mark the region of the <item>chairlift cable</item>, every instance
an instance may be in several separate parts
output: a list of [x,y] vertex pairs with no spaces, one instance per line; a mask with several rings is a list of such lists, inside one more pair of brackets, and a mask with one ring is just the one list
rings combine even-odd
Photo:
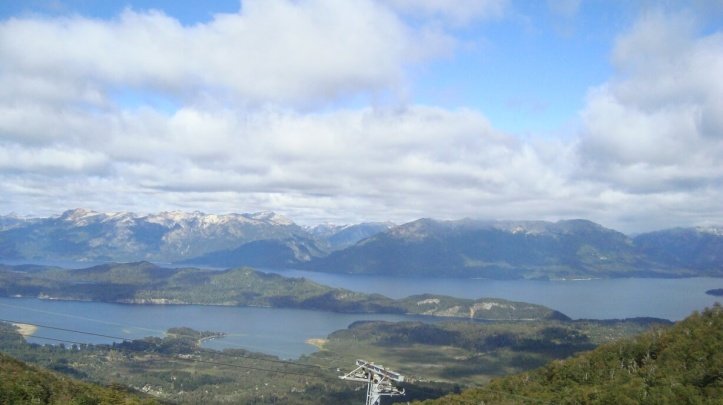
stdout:
[[[87,335],[108,338],[118,340],[129,343],[131,343],[135,340],[122,337],[83,331],[40,324],[14,320],[0,319],[0,322],[4,322],[16,324],[26,324],[44,328]],[[245,358],[249,359],[269,362],[283,364],[296,365],[294,366],[323,369],[321,366],[290,361],[272,359],[268,359],[246,355],[238,355],[221,351],[214,350],[213,354],[231,357]]]

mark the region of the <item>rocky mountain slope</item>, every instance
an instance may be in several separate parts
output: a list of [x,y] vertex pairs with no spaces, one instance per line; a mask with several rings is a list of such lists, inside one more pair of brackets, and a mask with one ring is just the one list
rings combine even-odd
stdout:
[[264,268],[291,268],[298,267],[300,263],[309,262],[312,258],[325,255],[327,252],[321,247],[319,242],[307,238],[297,237],[292,237],[284,239],[267,239],[248,242],[234,249],[216,251],[183,261],[179,264],[201,265],[228,268],[241,265]]
[[314,238],[326,241],[331,251],[335,251],[352,246],[359,241],[388,230],[395,226],[392,222],[368,222],[351,225],[345,225],[323,224],[306,228]]
[[660,262],[666,264],[672,268],[689,268],[705,272],[710,271],[720,270],[723,264],[723,227],[696,227],[694,228],[676,228],[643,234],[634,238],[634,244],[640,252],[648,257],[655,258]]
[[[230,251],[250,242],[265,240],[293,240],[297,238],[312,239],[319,247],[310,250],[309,254],[316,255],[326,254],[334,246],[353,243],[383,228],[368,226],[344,227],[317,238],[307,229],[303,228],[284,216],[271,212],[240,214],[215,215],[198,212],[166,212],[149,215],[139,215],[127,212],[103,213],[82,209],[68,210],[58,217],[25,219],[12,216],[0,217],[0,260],[42,260],[115,261],[150,260],[166,262],[178,261],[220,251]],[[347,232],[356,228],[356,236]],[[297,260],[307,260],[303,254]]]
[[[362,241],[351,247],[314,260],[304,265],[309,269],[338,272],[404,275],[445,276],[503,278],[557,278],[688,275],[700,274],[723,275],[723,260],[706,259],[707,267],[689,267],[682,265],[672,265],[654,253],[673,241],[660,239],[647,242],[645,251],[637,246],[635,240],[621,233],[585,220],[558,221],[554,223],[541,221],[502,221],[490,222],[470,220],[444,221],[421,219],[391,229]],[[711,243],[700,240],[680,247],[681,262],[697,257],[695,243]],[[638,240],[645,240],[642,234]]]
[[648,233],[632,237],[586,220],[542,221],[481,221],[468,219],[453,221],[422,219],[397,226],[386,223],[368,223],[340,226],[327,224],[303,227],[280,215],[271,213],[212,215],[200,213],[169,212],[142,216],[130,213],[105,213],[76,209],[51,218],[0,217],[0,261],[45,262],[59,260],[109,262],[148,260],[220,267],[252,266],[275,268],[299,268],[317,271],[405,276],[516,278],[559,278],[723,276],[723,227],[679,228]]

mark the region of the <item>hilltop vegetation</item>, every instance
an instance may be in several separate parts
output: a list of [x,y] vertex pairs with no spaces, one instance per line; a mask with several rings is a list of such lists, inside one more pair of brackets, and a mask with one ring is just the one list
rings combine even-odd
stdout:
[[436,398],[470,385],[484,383],[493,377],[526,370],[618,338],[636,333],[653,325],[666,325],[666,321],[641,319],[622,321],[497,321],[493,322],[459,321],[430,324],[418,322],[358,322],[346,329],[334,332],[320,342],[322,350],[301,358],[297,363],[280,362],[276,357],[234,348],[220,352],[202,348],[199,344],[202,338],[219,335],[212,332],[200,332],[185,328],[172,328],[162,337],[152,337],[108,345],[63,344],[55,342],[56,346],[27,344],[11,324],[0,323],[0,348],[15,357],[70,376],[102,384],[120,384],[175,403],[206,403],[313,404],[320,403],[353,404],[362,402],[362,385],[341,381],[337,377],[342,370],[348,371],[358,357],[391,367],[407,376],[410,382],[403,385],[409,394],[396,401],[402,403],[417,399]]
[[597,403],[616,404],[719,404],[723,394],[723,310],[717,305],[700,313],[696,313],[668,329],[656,329],[638,336],[603,345],[594,350],[566,360],[553,361],[540,369],[494,380],[484,387],[471,389],[460,394],[425,402],[429,405],[487,403],[491,404],[546,403],[577,404]]
[[157,404],[157,400],[149,399],[143,399],[136,395],[129,393],[128,389],[118,386],[104,387],[75,380],[66,376],[23,363],[4,354],[0,353],[0,404],[72,404],[80,405],[89,404],[114,404],[123,405],[146,404]]
[[398,301],[378,294],[366,294],[326,286],[301,278],[290,278],[243,268],[220,271],[192,268],[163,268],[147,262],[102,265],[84,269],[70,270],[38,266],[0,266],[0,296],[27,296],[44,298],[86,300],[138,304],[186,304],[275,307],[309,309],[354,313],[380,313],[415,314],[444,317],[483,319],[568,319],[565,315],[544,306],[489,298],[474,300],[432,295],[412,296]]
[[487,382],[492,378],[541,366],[552,360],[564,358],[576,353],[592,349],[598,345],[636,334],[655,326],[668,326],[670,322],[658,319],[631,319],[627,320],[593,321],[505,321],[483,322],[446,321],[439,323],[365,321],[355,322],[346,329],[334,332],[322,344],[322,350],[312,355],[312,359],[324,358],[334,362],[332,366],[343,367],[358,358],[377,361],[413,379],[441,381],[457,384],[479,384]]
[[[109,345],[74,345],[64,344],[48,345],[26,344],[11,325],[0,323],[0,347],[21,359],[64,374],[101,384],[114,384],[118,387],[124,386],[151,395],[164,402],[190,404],[208,403],[309,405],[318,403],[349,404],[358,403],[361,397],[358,390],[361,385],[345,382],[339,379],[337,370],[324,360],[306,359],[298,363],[290,363],[271,356],[239,349],[227,349],[222,352],[200,348],[198,339],[205,334],[184,328],[172,330],[163,338],[153,337]],[[427,382],[410,386],[408,400],[438,397],[455,389],[449,384]],[[42,371],[36,375],[39,384],[46,386],[54,383],[52,372]],[[8,379],[8,393],[24,389],[25,381]],[[57,403],[74,403],[64,396]],[[77,404],[99,403],[90,401]],[[109,401],[101,403],[124,403]],[[347,368],[352,363],[342,365]]]

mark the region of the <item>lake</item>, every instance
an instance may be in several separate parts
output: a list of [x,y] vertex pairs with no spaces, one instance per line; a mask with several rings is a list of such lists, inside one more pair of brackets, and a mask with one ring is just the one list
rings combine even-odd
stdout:
[[[475,299],[486,297],[520,301],[543,305],[559,311],[574,319],[614,319],[634,317],[655,317],[673,320],[683,319],[696,310],[701,310],[722,299],[705,294],[708,289],[723,288],[723,278],[711,278],[707,277],[667,279],[655,278],[631,278],[576,280],[508,280],[441,278],[410,278],[367,275],[336,274],[290,269],[259,269],[265,272],[271,272],[290,277],[302,277],[325,285],[368,293],[378,293],[393,298],[402,298],[410,295],[428,293]],[[41,263],[68,268],[86,268],[100,263],[91,262],[53,261]],[[163,267],[176,267],[169,263],[156,263]],[[25,262],[11,262],[5,264],[21,264]]]
[[426,278],[412,279],[408,278],[324,273],[296,270],[283,270],[263,269],[289,277],[303,277],[326,285],[369,293],[378,293],[394,298],[402,298],[413,294],[432,293],[474,299],[483,297],[500,298],[544,305],[559,311],[575,319],[607,319],[637,317],[656,317],[673,320],[683,319],[696,310],[701,310],[722,299],[705,294],[708,289],[723,287],[723,278],[683,278],[679,279],[635,278],[551,281],[537,280],[492,280],[488,279]]
[[[167,328],[182,326],[227,333],[226,337],[205,342],[204,346],[216,349],[235,347],[272,354],[285,358],[295,358],[313,352],[316,348],[304,342],[310,338],[321,338],[358,320],[432,320],[431,318],[396,315],[341,314],[319,311],[286,309],[183,305],[130,305],[67,301],[55,301],[26,298],[0,298],[0,318],[41,324],[131,339],[149,336],[162,336]],[[609,319],[646,316],[679,320],[720,300],[704,293],[709,289],[723,287],[723,279],[710,278],[658,279],[645,278],[603,279],[571,281],[511,280],[428,278],[413,279],[394,277],[334,274],[294,270],[264,270],[290,277],[302,277],[330,286],[400,298],[415,294],[432,293],[467,298],[495,297],[544,305],[557,310],[573,318]],[[40,328],[35,335],[87,343],[110,343],[113,339]],[[48,343],[39,339],[31,339],[38,343]],[[69,267],[88,267],[84,264]]]
[[[149,336],[162,336],[168,328],[186,326],[198,330],[208,330],[227,333],[225,337],[204,342],[204,347],[221,350],[227,348],[240,348],[270,354],[289,359],[316,351],[315,347],[304,342],[311,338],[324,338],[333,331],[345,328],[356,320],[378,320],[395,321],[428,319],[423,317],[396,315],[342,314],[319,311],[272,308],[183,305],[133,305],[75,301],[44,300],[33,298],[0,298],[0,319],[32,323],[128,339],[134,339]],[[121,340],[57,330],[39,327],[35,336],[85,343],[108,343]],[[43,344],[57,342],[36,338],[29,338],[31,342]]]

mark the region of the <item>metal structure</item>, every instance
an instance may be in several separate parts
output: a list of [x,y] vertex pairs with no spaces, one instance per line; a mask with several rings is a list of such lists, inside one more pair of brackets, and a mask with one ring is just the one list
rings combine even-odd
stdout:
[[363,382],[368,384],[366,399],[366,405],[379,405],[382,396],[391,396],[404,395],[404,389],[400,390],[392,385],[392,382],[404,382],[404,376],[390,370],[385,369],[382,365],[376,365],[367,361],[358,359],[356,362],[357,368],[348,374],[339,377],[340,379],[359,382]]

